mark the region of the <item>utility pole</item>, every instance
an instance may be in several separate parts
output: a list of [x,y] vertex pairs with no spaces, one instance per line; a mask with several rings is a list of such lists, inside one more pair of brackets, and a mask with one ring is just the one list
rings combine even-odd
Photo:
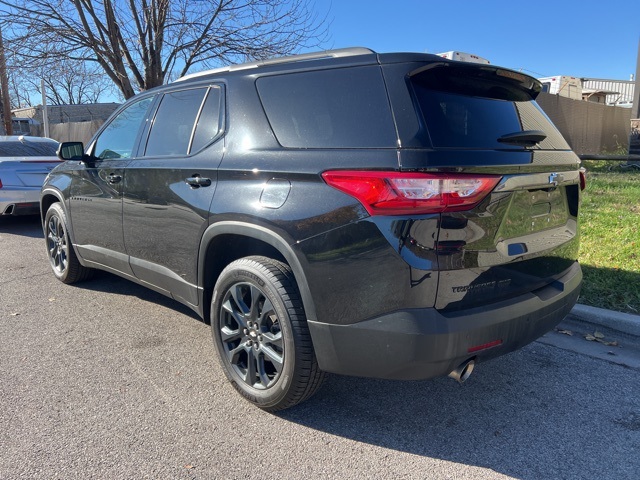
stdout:
[[633,100],[632,109],[632,118],[636,119],[640,119],[640,40],[639,38],[638,49],[638,53],[636,67],[635,84]]
[[640,40],[639,38],[638,48],[638,52],[636,68],[635,83],[632,107],[632,121],[631,119],[632,126],[629,144],[629,154],[640,155],[640,121],[637,119],[640,119]]
[[2,37],[2,32],[0,27],[0,94],[2,98],[2,121],[6,135],[12,135],[13,132],[12,127],[12,121],[10,101],[6,63],[4,51],[4,47]]
[[49,138],[49,120],[48,115],[47,100],[45,88],[45,83],[44,79],[41,79],[42,104],[42,110],[44,130],[44,136]]

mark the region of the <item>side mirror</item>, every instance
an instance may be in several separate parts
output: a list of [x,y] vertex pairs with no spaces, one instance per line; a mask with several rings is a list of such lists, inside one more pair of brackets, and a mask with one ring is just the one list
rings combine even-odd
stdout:
[[83,161],[84,159],[84,147],[82,142],[64,142],[60,144],[60,145],[56,153],[57,153],[58,158],[64,161],[68,160]]

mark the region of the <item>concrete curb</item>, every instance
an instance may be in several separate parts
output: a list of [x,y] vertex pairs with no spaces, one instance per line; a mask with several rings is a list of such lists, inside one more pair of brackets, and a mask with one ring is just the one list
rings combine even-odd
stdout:
[[585,305],[576,304],[564,321],[584,323],[593,331],[603,328],[626,336],[640,338],[640,315],[636,315],[613,311]]

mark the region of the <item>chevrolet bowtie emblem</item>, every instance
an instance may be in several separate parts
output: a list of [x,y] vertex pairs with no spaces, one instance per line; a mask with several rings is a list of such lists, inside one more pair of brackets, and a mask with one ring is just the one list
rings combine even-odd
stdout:
[[559,182],[563,181],[564,179],[563,175],[555,173],[551,173],[549,177],[549,184],[551,184],[555,186],[557,186]]

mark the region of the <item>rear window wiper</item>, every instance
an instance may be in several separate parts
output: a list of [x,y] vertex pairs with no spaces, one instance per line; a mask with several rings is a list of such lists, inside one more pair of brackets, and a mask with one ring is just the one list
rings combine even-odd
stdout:
[[525,146],[533,146],[546,139],[547,135],[543,131],[537,130],[526,130],[507,134],[503,135],[496,140],[501,143]]

